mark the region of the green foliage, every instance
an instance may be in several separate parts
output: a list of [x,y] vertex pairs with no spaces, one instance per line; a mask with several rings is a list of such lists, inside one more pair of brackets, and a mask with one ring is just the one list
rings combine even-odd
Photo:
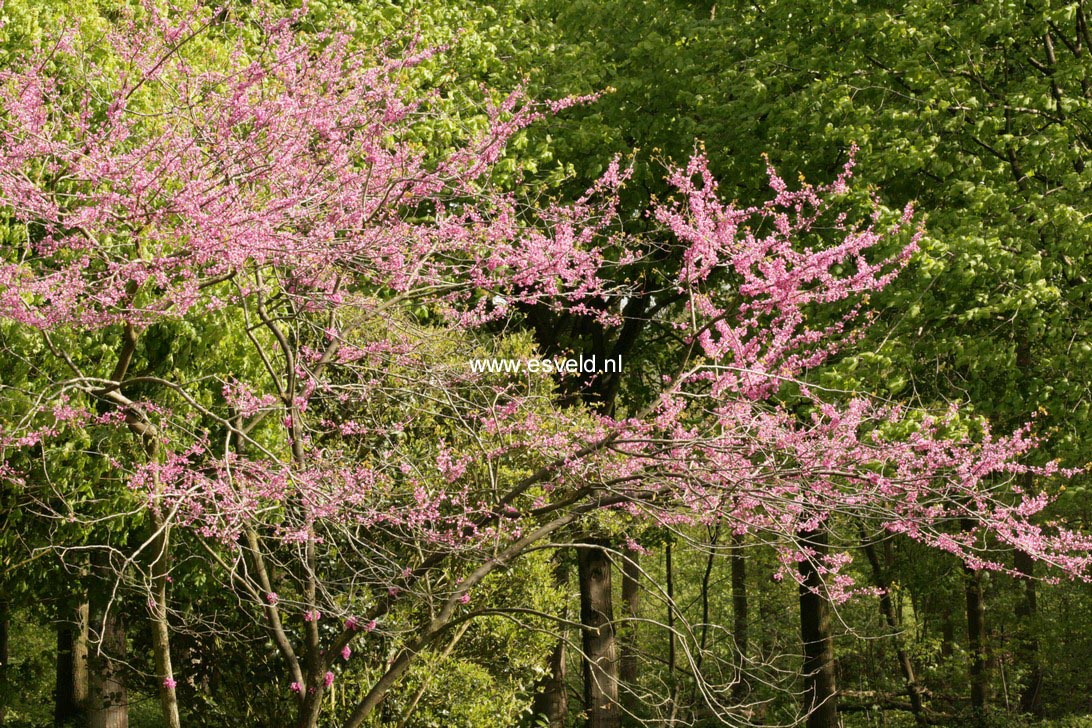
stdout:
[[[1083,465],[1092,442],[1092,283],[1092,169],[1085,162],[1092,143],[1092,56],[1081,33],[1081,3],[825,2],[798,0],[752,3],[554,0],[359,2],[309,2],[308,28],[348,27],[365,43],[389,39],[400,48],[418,31],[423,44],[452,43],[450,51],[408,74],[405,83],[438,90],[460,113],[438,114],[420,129],[420,147],[438,152],[483,127],[483,105],[525,80],[538,98],[602,92],[603,98],[522,133],[492,181],[533,197],[545,189],[584,189],[614,155],[637,155],[626,205],[664,194],[663,162],[684,158],[700,138],[728,197],[748,203],[763,199],[763,152],[777,168],[827,180],[857,143],[858,171],[892,212],[913,200],[928,214],[922,251],[896,285],[879,299],[881,314],[866,345],[818,375],[820,385],[936,405],[958,399],[969,431],[983,414],[1009,429],[1042,407],[1038,429],[1049,437],[1044,455]],[[34,473],[26,484],[0,483],[0,594],[46,605],[39,610],[17,610],[5,696],[7,725],[41,725],[48,721],[50,621],[81,584],[35,548],[51,542],[124,544],[147,533],[141,519],[110,517],[131,511],[136,498],[122,486],[125,470],[141,457],[132,442],[105,428],[66,435],[15,464]],[[544,551],[519,561],[475,590],[465,612],[490,611],[421,661],[390,697],[384,720],[410,715],[406,726],[513,726],[525,711],[551,643],[548,620],[504,610],[516,606],[556,615],[564,603]],[[181,540],[174,593],[180,653],[199,655],[180,690],[187,725],[273,725],[292,701],[274,648],[254,626],[261,615],[241,610],[222,569],[208,565],[198,543]],[[1027,678],[1010,649],[1017,629],[1032,629],[1046,658],[1045,703],[1057,714],[1090,710],[1082,687],[1092,683],[1088,587],[1069,584],[1040,587],[1040,617],[1028,626],[1014,615],[1022,584],[1000,577],[989,585],[991,634],[1008,686],[995,670],[994,691],[1012,690]],[[961,573],[956,563],[899,540],[890,566],[903,635],[923,683],[955,702],[967,691]],[[230,378],[261,382],[263,364],[250,354],[247,322],[225,314],[215,320],[158,322],[142,334],[133,371],[177,382],[201,371],[196,401],[207,407]],[[0,324],[0,424],[20,418],[61,371],[49,343],[95,376],[109,376],[120,333],[54,332],[52,341]],[[844,606],[838,648],[844,688],[892,693],[900,689],[891,635],[871,597]],[[0,13],[0,67],[66,21],[79,18],[81,37],[90,43],[121,16],[116,2],[6,0]],[[752,544],[748,550],[754,649],[790,672],[796,668],[795,586],[768,581],[775,564],[768,549]],[[427,407],[395,383],[410,373],[391,368],[391,388],[356,415],[389,424],[413,411],[416,458],[426,462],[440,440],[458,451],[475,446],[443,407]],[[428,310],[407,317],[436,361],[462,367],[467,356],[524,358],[535,353],[528,335],[501,337],[498,350],[430,328]],[[368,642],[338,673],[334,703],[344,709],[397,649],[397,636]],[[676,552],[677,601],[691,622],[697,621],[705,553],[679,545]],[[729,655],[731,598],[719,557],[709,598],[714,649]],[[1089,479],[1064,485],[1038,484],[1059,497],[1052,516],[1088,526]],[[652,345],[626,362],[638,375],[625,386],[621,411],[643,401],[642,378],[652,380],[671,366]],[[661,631],[641,630],[645,685],[664,684],[668,644]],[[796,704],[762,686],[754,687],[769,721],[792,719]],[[212,34],[186,50],[197,61],[213,64],[235,40]],[[911,725],[908,713],[874,711],[846,716],[846,725]],[[171,407],[182,404],[176,392],[156,384],[138,384],[131,393]],[[29,506],[43,501],[80,518],[74,523],[36,521]],[[662,532],[629,534],[618,518],[606,516],[601,527],[658,549]],[[167,433],[176,441],[224,437],[214,422],[198,421],[192,430]],[[284,449],[284,433],[271,419],[251,434],[264,447]],[[423,615],[408,609],[390,616],[391,635],[411,631]],[[0,225],[5,256],[30,231]],[[156,725],[149,699],[133,711],[132,724]],[[386,442],[360,441],[359,460],[381,457]],[[456,564],[427,586],[444,587],[465,574]],[[995,714],[992,726],[1029,725],[1026,716]],[[1060,717],[1041,726],[1083,728],[1088,718]],[[651,556],[643,563],[652,579],[663,582],[663,562]],[[344,601],[365,608],[375,595],[346,592]],[[545,379],[533,383],[545,407],[554,393]],[[664,621],[664,606],[645,602],[645,617]],[[147,664],[147,645],[134,639],[135,662]],[[221,636],[199,636],[203,619],[220,627]],[[125,453],[120,472],[98,453]],[[153,109],[161,89],[148,88],[143,103]],[[541,454],[528,453],[518,468],[533,469]],[[859,565],[852,574],[863,584],[870,576]],[[330,548],[331,572],[344,555]],[[642,219],[625,224],[640,233]]]
[[53,667],[51,658],[53,649],[53,632],[44,621],[42,610],[15,607],[11,611],[9,628],[12,639],[9,648],[9,660],[5,667],[4,681],[0,683],[0,705],[6,709],[4,725],[16,728],[38,728],[44,725],[49,725],[52,718],[52,705],[50,693],[52,687]]

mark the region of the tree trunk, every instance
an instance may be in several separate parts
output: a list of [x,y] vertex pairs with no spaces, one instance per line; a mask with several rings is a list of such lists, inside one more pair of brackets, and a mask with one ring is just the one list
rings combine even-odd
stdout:
[[580,586],[581,622],[583,626],[584,674],[584,707],[587,717],[586,728],[618,728],[620,724],[620,712],[618,704],[618,668],[613,620],[611,577],[611,564],[608,554],[602,547],[579,548],[578,563],[578,577]]
[[[304,656],[306,683],[303,687],[302,700],[297,719],[296,728],[317,728],[322,710],[322,701],[325,693],[323,659],[322,651],[320,647],[320,633],[317,619],[305,622],[305,639],[306,649]],[[314,541],[308,541],[305,546],[306,575],[304,581],[304,602],[311,609],[317,609],[317,562]],[[293,412],[294,421],[299,415]]]
[[88,627],[88,606],[85,601],[74,610],[74,620],[60,622],[57,626],[57,658],[55,684],[54,725],[83,724],[88,703],[88,651],[87,647]]
[[670,688],[669,699],[670,711],[667,726],[674,726],[678,703],[678,692],[676,670],[676,647],[674,585],[674,578],[672,554],[672,544],[669,539],[665,546],[665,569],[667,600],[667,622],[669,641],[668,666],[668,680]]
[[[563,728],[568,714],[568,703],[566,659],[566,643],[567,635],[563,633],[551,653],[548,663],[549,674],[540,683],[533,701],[533,714],[545,719],[549,728]],[[561,551],[554,553],[554,577],[556,585],[566,594],[565,602],[566,606],[562,615],[563,620],[569,618],[568,598],[569,564]]]
[[126,642],[124,620],[116,603],[107,611],[107,594],[103,593],[92,599],[89,617],[91,631],[97,636],[95,649],[89,650],[89,688],[88,725],[92,728],[128,728],[128,699],[121,661],[126,657]]
[[151,566],[153,595],[150,604],[151,612],[153,652],[157,677],[160,703],[163,714],[165,728],[180,728],[180,722],[171,657],[169,637],[170,631],[168,616],[168,597],[167,588],[170,568],[169,557],[169,544],[170,534],[169,527],[157,516],[153,521],[157,534],[153,543],[154,561]]
[[[1023,599],[1017,604],[1016,611],[1019,637],[1016,652],[1018,663],[1024,666],[1027,676],[1020,698],[1021,712],[1038,716],[1042,715],[1041,695],[1044,676],[1039,656],[1039,645],[1036,637],[1037,595],[1034,574],[1035,561],[1025,552],[1018,549],[1015,553],[1015,569],[1025,577]],[[1022,374],[1029,375],[1032,366],[1031,337],[1027,335],[1017,336],[1016,364]],[[1021,485],[1025,493],[1030,494],[1034,488],[1034,474],[1029,472],[1021,475]]]
[[833,641],[830,622],[830,606],[823,593],[822,579],[812,560],[825,554],[827,549],[827,532],[821,527],[814,531],[800,533],[801,544],[815,550],[815,556],[800,561],[799,568],[802,580],[799,590],[801,634],[804,651],[804,707],[808,714],[806,721],[807,728],[838,728],[838,722]]
[[748,692],[748,686],[744,678],[743,666],[746,662],[749,648],[749,632],[748,599],[746,580],[746,563],[742,548],[743,536],[733,534],[730,555],[731,589],[733,612],[733,638],[740,667],[737,677],[737,681],[733,689],[733,697],[740,701],[744,700]]
[[710,625],[710,602],[711,580],[716,554],[716,547],[720,531],[720,524],[716,523],[709,531],[709,543],[700,585],[701,619],[699,648],[696,655],[694,664],[695,678],[692,685],[692,694],[690,702],[694,707],[694,713],[690,722],[697,725],[707,718],[711,718],[712,711],[702,689],[702,666],[708,650]]
[[941,650],[942,657],[949,658],[953,656],[955,652],[955,638],[956,630],[951,609],[944,609],[941,618],[941,629],[942,633]]
[[320,679],[316,676],[311,679],[311,684],[303,689],[307,691],[303,698],[297,718],[297,728],[317,728],[322,708],[322,701],[325,691]]
[[566,645],[563,638],[555,646],[550,656],[548,665],[549,673],[540,685],[533,702],[533,713],[538,717],[545,720],[548,728],[564,728],[565,722],[568,712],[568,698],[566,686]]
[[1017,647],[1017,659],[1025,668],[1027,675],[1021,694],[1020,701],[1021,712],[1038,716],[1042,714],[1041,695],[1044,677],[1042,666],[1039,657],[1039,644],[1036,635],[1037,601],[1036,582],[1034,578],[1034,561],[1025,551],[1017,550],[1015,554],[1015,567],[1026,579],[1023,584],[1023,599],[1016,605],[1016,614],[1019,620],[1019,639]]
[[61,726],[78,719],[74,696],[75,678],[75,659],[74,655],[77,627],[70,622],[65,621],[57,623],[54,701],[54,726]]
[[[11,693],[8,676],[10,613],[10,604],[4,596],[0,594],[0,699]],[[0,727],[6,724],[6,707],[4,702],[0,700]]]
[[637,698],[638,664],[637,645],[637,622],[640,598],[640,579],[639,556],[636,552],[627,554],[622,566],[622,597],[624,617],[620,630],[620,645],[621,649],[619,675],[621,684],[623,705],[627,712],[634,713],[640,704]]
[[966,583],[965,588],[968,629],[968,644],[970,659],[971,707],[976,713],[980,722],[984,722],[987,703],[987,683],[986,648],[987,640],[982,572],[965,566]]
[[904,646],[899,623],[890,593],[890,588],[873,545],[866,541],[863,546],[872,571],[874,584],[880,591],[879,597],[881,614],[894,634],[896,654],[907,689],[912,711],[918,724],[927,724],[922,697],[911,659]]

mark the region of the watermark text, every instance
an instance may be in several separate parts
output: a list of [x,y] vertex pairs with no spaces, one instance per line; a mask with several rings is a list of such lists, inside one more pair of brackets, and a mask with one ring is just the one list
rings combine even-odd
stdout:
[[622,356],[610,357],[582,356],[574,358],[495,358],[469,359],[470,370],[475,373],[503,373],[518,374],[524,372],[535,374],[562,374],[621,373]]

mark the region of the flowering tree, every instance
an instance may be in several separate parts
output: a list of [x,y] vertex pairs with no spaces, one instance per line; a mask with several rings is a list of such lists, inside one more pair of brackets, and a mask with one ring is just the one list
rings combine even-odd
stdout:
[[[856,517],[953,553],[978,568],[1004,569],[985,552],[996,539],[1074,576],[1086,576],[1091,542],[1081,535],[1029,521],[1048,501],[1030,492],[1015,504],[997,496],[997,478],[1029,470],[1016,461],[1035,444],[1027,429],[1009,436],[960,432],[955,414],[931,418],[861,397],[839,403],[801,382],[850,339],[870,294],[891,282],[915,249],[910,210],[895,224],[853,224],[833,208],[847,188],[851,165],[831,185],[792,190],[770,169],[772,200],[748,209],[723,203],[701,155],[669,174],[677,196],[647,211],[662,231],[654,247],[626,236],[616,200],[627,174],[617,163],[582,198],[532,209],[490,189],[488,174],[515,133],[541,116],[588,98],[535,105],[518,92],[500,98],[446,151],[421,144],[441,108],[442,90],[410,91],[413,68],[435,61],[436,51],[414,46],[359,49],[346,34],[301,32],[300,15],[237,20],[206,11],[163,16],[150,4],[94,48],[66,34],[0,74],[0,202],[24,232],[0,257],[0,314],[8,324],[38,334],[55,363],[2,433],[4,453],[48,447],[73,433],[116,429],[128,437],[90,437],[150,515],[152,526],[124,561],[146,587],[162,706],[171,726],[180,723],[171,648],[172,532],[197,535],[210,562],[278,650],[299,726],[317,726],[327,693],[354,649],[372,658],[364,690],[339,720],[361,726],[420,657],[456,635],[471,620],[498,614],[549,617],[550,605],[515,605],[490,589],[506,569],[535,568],[535,554],[565,529],[605,515],[666,525],[722,523],[777,543],[785,575],[819,598],[844,600],[855,588],[842,570],[850,554],[828,550],[824,534],[837,518]],[[624,326],[628,274],[666,251],[682,263],[658,291],[657,323],[676,331],[681,343],[647,407],[608,414],[562,403],[550,378],[470,370],[458,356],[532,355],[525,339],[496,333],[534,306]],[[163,366],[162,336],[176,326],[197,328],[246,353]],[[111,356],[99,362],[72,347],[87,334]],[[607,726],[619,713],[609,690],[592,723]],[[202,38],[215,34],[230,48],[209,60]],[[35,473],[5,466],[3,478],[22,483]],[[815,683],[809,711],[831,709]],[[814,674],[833,669],[820,654]]]

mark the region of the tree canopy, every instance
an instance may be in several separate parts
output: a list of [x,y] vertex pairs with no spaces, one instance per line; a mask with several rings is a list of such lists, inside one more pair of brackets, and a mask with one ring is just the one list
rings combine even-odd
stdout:
[[[1087,441],[1088,361],[1082,105],[1087,37],[1083,8],[918,5],[846,9],[808,2],[669,7],[580,2],[440,5],[163,6],[151,1],[78,17],[79,6],[5,5],[0,74],[0,430],[4,563],[0,586],[0,715],[15,725],[127,726],[145,694],[150,725],[446,725],[837,724],[847,716],[903,711],[914,721],[958,725],[1085,708],[1050,695],[1041,647],[1083,624],[1092,551],[1080,453]],[[22,654],[47,629],[56,633],[52,716],[17,701],[9,642]],[[993,601],[1012,613],[1014,638],[989,630]],[[47,681],[25,656],[14,663],[42,695]],[[895,655],[888,668],[864,647],[875,636]],[[942,686],[964,664],[967,699]],[[966,647],[956,655],[955,620],[966,626]],[[568,685],[583,687],[583,704],[567,706]],[[715,587],[714,571],[727,564],[731,587]],[[990,706],[997,672],[1006,709]]]

